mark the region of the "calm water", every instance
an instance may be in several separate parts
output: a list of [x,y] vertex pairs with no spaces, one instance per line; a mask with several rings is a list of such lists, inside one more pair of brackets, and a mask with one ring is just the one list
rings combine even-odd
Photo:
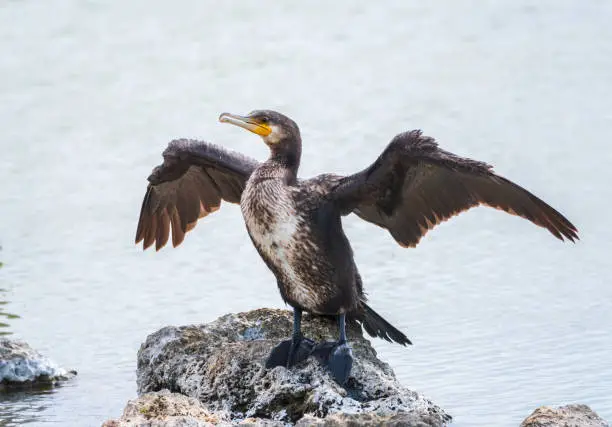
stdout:
[[262,159],[267,151],[255,136],[215,121],[220,111],[245,112],[257,108],[273,108],[287,113],[300,123],[305,141],[302,176],[329,171],[349,173],[369,164],[396,132],[417,127],[438,138],[446,149],[493,163],[498,171],[527,187],[567,215],[581,229],[581,243],[562,244],[528,222],[487,209],[476,209],[436,228],[415,250],[400,249],[385,231],[352,217],[344,221],[374,308],[414,339],[410,349],[374,341],[381,357],[392,365],[403,383],[426,394],[452,414],[457,426],[515,426],[538,405],[583,402],[612,420],[612,300],[609,217],[612,173],[612,3],[607,1],[405,2],[388,2],[384,9],[371,2],[304,2],[290,6],[276,2],[109,2],[57,1],[7,1],[0,3],[0,239],[3,267],[0,272],[0,309],[21,318],[0,317],[15,337],[23,338],[65,367],[79,370],[78,380],[52,392],[6,398],[0,404],[0,425],[51,423],[64,426],[99,425],[102,420],[119,415],[127,399],[135,396],[136,351],[146,335],[165,325],[208,322],[225,313],[282,304],[272,277],[251,246],[237,206],[228,206],[203,221],[179,249],[142,253],[132,242],[146,178],[168,140],[179,136],[205,138]]

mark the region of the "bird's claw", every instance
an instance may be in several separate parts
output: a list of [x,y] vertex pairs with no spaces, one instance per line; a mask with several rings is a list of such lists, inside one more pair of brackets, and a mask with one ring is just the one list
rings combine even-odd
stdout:
[[313,350],[312,353],[322,364],[326,365],[335,381],[340,385],[344,385],[348,379],[351,371],[353,362],[352,351],[346,342],[323,342],[318,344]]
[[283,366],[288,368],[297,364],[308,358],[312,352],[315,346],[315,344],[313,340],[303,337],[295,337],[291,339],[283,341],[273,348],[266,361],[265,368],[270,369],[279,366]]

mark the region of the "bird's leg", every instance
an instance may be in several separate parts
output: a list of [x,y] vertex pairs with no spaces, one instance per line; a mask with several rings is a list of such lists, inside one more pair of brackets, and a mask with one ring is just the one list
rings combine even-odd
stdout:
[[324,364],[328,367],[335,381],[341,385],[345,384],[350,374],[353,361],[352,352],[346,341],[346,332],[345,327],[346,315],[343,313],[338,316],[339,336],[338,342],[324,342],[317,345],[312,353]]
[[294,308],[294,321],[292,339],[283,341],[274,348],[266,361],[266,368],[272,368],[278,366],[290,367],[306,359],[311,353],[314,347],[314,341],[304,337],[301,331],[301,327],[302,309]]

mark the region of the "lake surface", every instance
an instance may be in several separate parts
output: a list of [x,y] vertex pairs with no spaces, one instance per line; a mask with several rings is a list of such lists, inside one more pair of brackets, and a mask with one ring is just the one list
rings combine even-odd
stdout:
[[179,248],[143,252],[132,243],[147,176],[170,138],[201,137],[263,160],[268,150],[256,136],[216,121],[220,111],[244,113],[257,108],[275,108],[293,117],[302,127],[304,143],[302,177],[329,171],[351,173],[372,162],[395,133],[416,127],[437,138],[445,149],[492,163],[500,173],[527,187],[566,215],[580,228],[580,243],[562,243],[528,222],[485,208],[475,209],[435,228],[416,249],[401,249],[385,231],[352,217],[344,222],[373,307],[414,341],[410,349],[373,340],[381,358],[391,363],[402,383],[426,395],[451,413],[457,426],[515,426],[537,406],[583,402],[612,421],[612,292],[610,211],[612,207],[612,1],[387,2],[384,8],[373,2],[251,2],[73,1],[46,2],[25,0],[0,3],[0,246],[0,299],[2,312],[20,316],[0,319],[12,336],[25,340],[63,366],[80,372],[75,382],[42,394],[0,397],[0,425],[93,426],[120,414],[126,401],[136,396],[136,351],[146,336],[163,326],[207,322],[227,312],[283,306],[273,278],[248,240],[238,207],[230,204],[202,221]]

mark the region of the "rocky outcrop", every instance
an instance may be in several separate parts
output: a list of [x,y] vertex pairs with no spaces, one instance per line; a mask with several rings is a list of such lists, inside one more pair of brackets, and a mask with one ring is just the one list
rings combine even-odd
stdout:
[[[106,421],[101,427],[208,427],[224,425],[230,425],[268,427],[284,427],[289,424],[285,422],[258,418],[248,418],[231,421],[229,414],[221,411],[213,412],[207,410],[203,404],[197,400],[178,393],[172,393],[167,390],[147,393],[134,400],[129,401],[119,419]],[[400,412],[394,415],[377,415],[372,413],[350,414],[335,414],[324,418],[320,418],[307,414],[296,423],[296,427],[306,427],[310,426],[325,427],[350,427],[365,425],[369,426],[402,427],[410,426],[421,427],[436,425],[434,420],[429,420],[421,414],[413,414]]]
[[68,371],[58,366],[22,341],[16,341],[5,338],[0,338],[0,391],[22,390],[32,388],[43,388],[55,385],[60,381],[66,380],[76,375],[76,371]]
[[228,414],[220,413],[210,413],[198,400],[176,393],[172,393],[167,390],[157,392],[148,393],[134,400],[130,400],[127,404],[120,419],[106,421],[102,427],[134,427],[141,426],[160,427],[213,426],[230,422]]
[[[194,326],[166,327],[148,337],[138,353],[137,383],[141,398],[125,407],[129,417],[142,411],[133,408],[156,399],[175,399],[175,394],[150,394],[164,389],[194,398],[191,402],[197,414],[192,416],[172,409],[173,417],[191,416],[196,417],[188,424],[150,424],[151,420],[164,421],[156,415],[150,418],[147,425],[209,425],[201,423],[268,425],[317,425],[326,426],[389,425],[440,426],[450,422],[450,416],[437,406],[417,393],[400,385],[390,367],[376,357],[376,353],[357,327],[349,327],[347,333],[354,357],[352,374],[346,386],[340,387],[316,360],[310,360],[290,369],[279,367],[269,370],[264,369],[263,362],[273,347],[280,341],[290,336],[292,328],[292,314],[285,310],[260,309],[251,312],[226,315],[209,324]],[[303,321],[303,334],[318,341],[336,339],[336,322],[318,317],[307,317]],[[172,408],[183,407],[173,403],[163,406]],[[112,425],[145,425],[141,424],[122,424],[123,419]]]
[[544,406],[538,408],[528,417],[522,422],[521,427],[556,427],[560,426],[569,427],[609,427],[608,423],[597,415],[592,409],[585,405],[579,404],[572,404],[556,408]]

